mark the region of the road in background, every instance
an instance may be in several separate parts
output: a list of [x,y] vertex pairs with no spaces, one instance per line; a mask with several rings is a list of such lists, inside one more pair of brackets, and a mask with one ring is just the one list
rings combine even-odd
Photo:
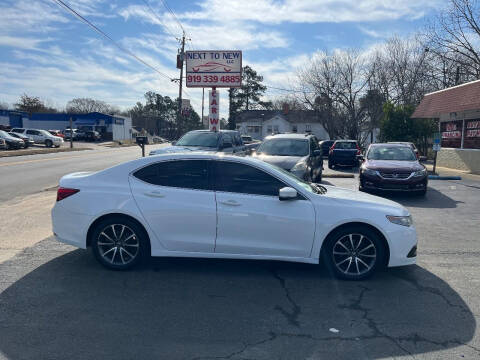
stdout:
[[[33,194],[42,191],[47,188],[57,185],[60,178],[66,174],[81,171],[97,171],[127,161],[141,157],[141,149],[137,146],[130,147],[110,148],[98,148],[94,150],[87,150],[75,152],[57,153],[6,158],[0,158],[0,201],[4,201],[11,200],[17,197]],[[166,145],[155,145],[148,148],[147,152],[154,148],[157,148]]]

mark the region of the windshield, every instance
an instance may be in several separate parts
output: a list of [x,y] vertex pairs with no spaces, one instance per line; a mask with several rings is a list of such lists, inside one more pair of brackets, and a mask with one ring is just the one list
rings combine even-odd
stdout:
[[277,138],[264,141],[260,146],[257,151],[257,153],[261,154],[279,156],[307,156],[309,153],[309,144],[308,140],[304,140],[283,138]]
[[49,132],[45,130],[38,130],[41,134],[49,136],[51,136],[53,135]]
[[391,147],[385,146],[374,146],[368,151],[367,158],[369,160],[385,160],[408,161],[415,161],[416,157],[414,153],[410,147],[406,146]]
[[176,146],[188,146],[209,147],[216,148],[218,141],[218,134],[213,132],[191,132],[186,134],[181,138],[177,141]]
[[11,135],[6,132],[2,130],[0,130],[0,137],[5,138],[13,137]]

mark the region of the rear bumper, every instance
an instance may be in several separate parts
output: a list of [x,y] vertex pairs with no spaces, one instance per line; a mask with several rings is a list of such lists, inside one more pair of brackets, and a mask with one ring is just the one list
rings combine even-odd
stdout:
[[86,240],[88,229],[93,219],[92,216],[72,212],[63,207],[58,201],[51,211],[52,221],[52,229],[56,239],[61,242],[85,249],[86,247]]

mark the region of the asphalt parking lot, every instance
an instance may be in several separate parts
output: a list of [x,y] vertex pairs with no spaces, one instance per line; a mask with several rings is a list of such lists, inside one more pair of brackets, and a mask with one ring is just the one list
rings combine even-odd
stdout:
[[[456,181],[430,181],[427,197],[387,195],[408,208],[413,215],[419,238],[418,265],[387,270],[366,281],[350,282],[336,280],[321,266],[277,262],[155,258],[137,269],[126,272],[108,271],[101,267],[88,252],[58,243],[48,237],[0,264],[0,359],[293,359],[381,359],[385,358],[426,359],[480,359],[480,342],[476,322],[480,315],[479,270],[480,180]],[[357,189],[357,178],[325,178],[324,183]]]

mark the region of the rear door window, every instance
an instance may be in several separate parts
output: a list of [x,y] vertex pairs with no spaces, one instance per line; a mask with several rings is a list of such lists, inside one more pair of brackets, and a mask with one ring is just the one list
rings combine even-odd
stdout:
[[143,181],[153,185],[200,190],[210,190],[208,171],[208,165],[209,161],[205,160],[175,160],[156,163],[147,166],[136,171],[133,176]]
[[40,135],[40,132],[36,130],[28,130],[27,129],[26,134],[31,135]]
[[334,149],[356,150],[357,148],[356,143],[354,142],[338,142],[334,144],[336,145]]

